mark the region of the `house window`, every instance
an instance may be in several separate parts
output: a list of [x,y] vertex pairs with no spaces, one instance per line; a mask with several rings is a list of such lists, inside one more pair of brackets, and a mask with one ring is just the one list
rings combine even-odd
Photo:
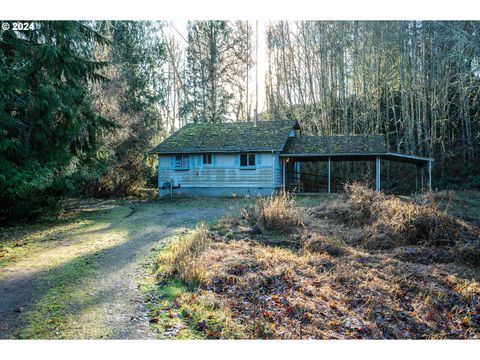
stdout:
[[240,166],[243,167],[253,167],[256,165],[255,160],[255,154],[241,154],[240,157]]
[[212,155],[210,154],[204,154],[203,157],[203,164],[206,165],[211,165],[212,163]]
[[175,167],[178,168],[189,168],[189,156],[187,155],[177,155],[175,158]]

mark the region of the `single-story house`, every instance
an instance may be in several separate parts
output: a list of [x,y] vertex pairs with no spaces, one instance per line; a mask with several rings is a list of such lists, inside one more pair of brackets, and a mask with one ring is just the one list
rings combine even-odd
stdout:
[[390,160],[415,164],[420,171],[423,186],[423,169],[428,168],[428,189],[431,189],[431,173],[432,159],[422,157],[389,152],[382,135],[320,136],[302,136],[297,121],[260,121],[255,124],[251,122],[221,123],[194,123],[186,125],[161,142],[152,152],[158,154],[158,179],[159,193],[161,197],[174,195],[187,196],[225,196],[270,195],[282,189],[289,189],[294,185],[301,190],[301,162],[323,161],[327,163],[328,171],[328,184],[327,191],[331,192],[332,163],[336,161],[372,161],[375,165],[376,190],[380,190],[380,160]]

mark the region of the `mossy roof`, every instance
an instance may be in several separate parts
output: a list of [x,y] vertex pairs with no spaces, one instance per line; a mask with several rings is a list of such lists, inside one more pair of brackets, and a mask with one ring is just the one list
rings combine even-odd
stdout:
[[283,153],[288,154],[304,155],[329,154],[372,154],[387,153],[387,147],[383,135],[351,135],[347,136],[335,135],[333,136],[301,136],[289,139]]
[[282,151],[284,148],[291,130],[298,128],[298,123],[294,120],[290,121],[258,121],[255,128],[252,122],[218,123],[204,123],[188,124],[174,133],[157,146],[152,152],[164,154],[193,153],[218,152],[238,152],[261,151]]

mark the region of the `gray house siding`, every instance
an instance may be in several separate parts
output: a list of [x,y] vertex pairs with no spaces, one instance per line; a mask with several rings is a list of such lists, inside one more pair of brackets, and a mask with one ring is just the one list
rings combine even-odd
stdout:
[[283,184],[283,165],[282,160],[277,153],[274,156],[274,187],[277,189],[281,188]]
[[159,191],[161,197],[170,196],[172,191],[168,188],[162,189],[164,183],[172,181],[180,186],[173,188],[173,195],[178,196],[223,196],[270,195],[278,185],[278,170],[273,167],[279,165],[278,154],[266,153],[255,153],[255,167],[240,167],[240,153],[227,154],[223,153],[213,153],[212,158],[212,164],[203,164],[203,154],[189,154],[189,167],[181,170],[175,166],[175,155],[158,155],[158,169]]

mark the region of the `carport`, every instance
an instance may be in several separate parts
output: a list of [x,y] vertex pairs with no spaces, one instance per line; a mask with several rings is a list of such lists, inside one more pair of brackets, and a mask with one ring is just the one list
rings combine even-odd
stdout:
[[416,166],[417,172],[416,178],[420,183],[420,190],[425,190],[424,177],[425,169],[427,173],[427,188],[430,192],[432,188],[432,165],[433,159],[429,158],[392,152],[387,151],[383,135],[354,135],[350,136],[307,136],[293,137],[289,139],[284,151],[279,155],[282,163],[283,179],[283,187],[286,191],[293,184],[298,184],[297,192],[302,192],[301,164],[307,162],[327,162],[327,192],[332,193],[332,179],[333,173],[332,164],[341,161],[363,161],[372,162],[375,175],[375,187],[377,191],[381,191],[381,160],[391,161],[412,164]]

